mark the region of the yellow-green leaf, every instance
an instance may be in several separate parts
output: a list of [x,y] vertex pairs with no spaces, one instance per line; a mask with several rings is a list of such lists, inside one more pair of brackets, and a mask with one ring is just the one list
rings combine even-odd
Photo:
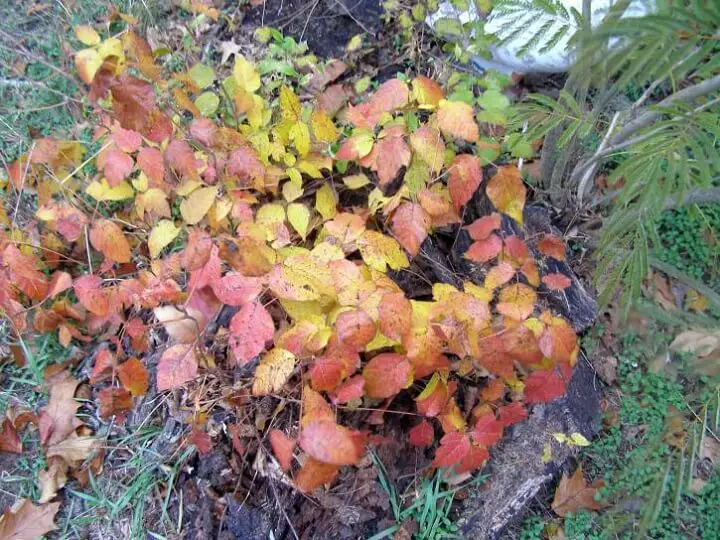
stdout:
[[371,183],[365,174],[359,172],[359,174],[347,176],[343,178],[343,184],[350,189],[359,189]]
[[203,116],[208,117],[214,115],[218,108],[220,103],[219,97],[214,93],[210,91],[207,91],[198,96],[195,101],[195,105]]
[[316,200],[315,209],[322,215],[324,222],[331,219],[337,214],[337,198],[334,190],[325,182],[316,193]]
[[164,219],[157,223],[151,232],[148,241],[148,247],[152,258],[157,258],[162,250],[172,242],[178,235],[180,231],[180,228],[176,227],[172,220]]
[[288,202],[292,202],[296,200],[302,196],[304,192],[302,185],[298,185],[296,182],[291,181],[283,184],[282,190],[283,198]]
[[310,218],[310,212],[308,208],[302,204],[298,203],[293,203],[289,205],[288,204],[287,213],[288,220],[292,226],[304,240],[306,239]]
[[180,206],[180,211],[183,218],[186,223],[191,225],[196,224],[202,220],[205,216],[214,202],[218,191],[218,187],[207,187],[194,190],[187,199],[183,200]]
[[188,74],[193,82],[201,89],[207,88],[209,86],[215,81],[215,72],[211,67],[201,63],[197,63],[189,70]]

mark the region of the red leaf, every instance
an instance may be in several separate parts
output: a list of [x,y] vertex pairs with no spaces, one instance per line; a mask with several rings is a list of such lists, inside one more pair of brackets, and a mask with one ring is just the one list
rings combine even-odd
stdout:
[[434,440],[434,430],[431,424],[426,420],[422,420],[421,422],[409,430],[408,435],[408,439],[410,444],[417,447],[424,448],[431,446]]
[[466,228],[470,236],[474,240],[483,240],[489,237],[492,232],[501,228],[501,216],[497,213],[493,213],[476,220]]
[[263,305],[257,301],[243,306],[239,312],[235,314],[230,323],[230,334],[229,345],[238,364],[244,364],[249,362],[263,351],[267,342],[273,338],[275,329],[272,318]]
[[235,306],[241,306],[253,301],[262,293],[263,289],[262,280],[258,278],[245,276],[238,272],[229,272],[219,280],[211,284],[213,291],[220,301],[224,304]]
[[309,373],[313,389],[320,391],[332,391],[339,385],[343,378],[343,364],[339,359],[325,356],[321,356],[316,358],[311,368]]
[[149,373],[141,361],[136,358],[131,358],[118,367],[118,376],[122,384],[135,398],[143,395],[147,392],[149,385]]
[[422,393],[416,399],[416,406],[420,414],[427,417],[433,417],[437,416],[444,411],[450,397],[451,393],[454,393],[454,388],[449,388],[449,385],[444,382],[435,374]]
[[364,349],[366,345],[372,341],[376,334],[375,324],[368,314],[364,311],[359,309],[348,311],[343,311],[337,318],[335,324],[336,334],[339,340],[346,346],[357,351]]
[[411,255],[416,256],[419,250],[421,245],[427,236],[431,225],[431,221],[430,217],[420,205],[415,203],[406,202],[399,206],[393,215],[391,223],[391,230],[399,242]]
[[193,120],[190,124],[189,129],[190,133],[196,140],[209,147],[213,146],[214,135],[218,130],[218,126],[212,121],[206,118],[199,118]]
[[497,420],[494,415],[494,414],[490,413],[483,416],[477,420],[472,433],[473,441],[477,444],[488,447],[493,445],[499,441],[503,433],[503,424]]
[[564,376],[556,369],[535,371],[530,374],[525,382],[524,399],[526,403],[544,403],[552,401],[565,393],[566,389],[566,381]]
[[249,146],[242,146],[233,151],[228,158],[226,167],[229,175],[236,176],[242,181],[247,183],[259,178],[263,178],[265,173],[265,169],[262,164],[253,148]]
[[515,275],[515,269],[509,264],[505,262],[501,262],[489,270],[485,277],[484,286],[486,289],[491,291],[509,282]]
[[457,431],[446,434],[440,441],[440,447],[436,450],[435,457],[431,465],[434,467],[449,467],[458,464],[467,456],[470,451],[471,444],[467,434]]
[[412,318],[412,305],[402,292],[397,293],[388,293],[383,296],[378,306],[379,326],[382,333],[389,338],[400,342],[411,330]]
[[517,268],[522,266],[523,264],[532,259],[528,248],[524,241],[514,234],[504,239],[504,260]]
[[334,404],[344,404],[361,398],[364,394],[365,378],[361,375],[357,375],[352,377],[336,388],[332,400]]
[[559,273],[552,273],[543,276],[542,281],[549,289],[559,291],[563,290],[571,286],[571,281],[568,277],[563,274]]
[[561,261],[565,260],[565,256],[566,248],[565,243],[555,235],[547,234],[537,243],[536,247],[540,253],[558,260]]
[[162,355],[157,366],[157,392],[180,387],[190,380],[194,379],[197,374],[198,369],[198,365],[193,344],[178,344],[167,349]]
[[163,155],[159,149],[150,147],[142,147],[137,156],[137,164],[140,169],[148,178],[152,182],[157,185],[162,185],[164,182],[165,169]]
[[106,379],[106,371],[111,370],[117,365],[115,357],[109,350],[108,348],[102,348],[97,352],[94,365],[89,380],[92,385],[102,380]]
[[213,443],[211,438],[208,433],[202,430],[198,426],[194,426],[187,440],[190,444],[194,445],[200,454],[204,456],[210,454],[213,449]]
[[98,158],[98,166],[103,168],[106,179],[111,187],[115,187],[120,184],[123,180],[129,176],[134,166],[134,161],[130,156],[119,150],[115,149],[111,149],[102,155],[103,159]]
[[336,465],[351,465],[357,463],[360,456],[357,447],[350,431],[330,420],[321,420],[309,423],[301,431],[299,442],[300,446],[307,454],[321,462]]
[[140,147],[142,143],[142,138],[140,134],[135,131],[121,128],[117,128],[112,135],[112,138],[118,148],[126,153],[132,153],[137,151]]
[[118,83],[111,88],[112,98],[112,106],[122,127],[143,133],[148,124],[149,117],[155,105],[155,96],[152,84],[123,73],[118,79]]
[[489,458],[489,453],[487,449],[475,445],[471,445],[467,454],[454,468],[455,474],[459,475],[475,471],[483,465]]
[[464,205],[470,200],[482,181],[483,177],[479,159],[473,155],[467,154],[462,154],[456,156],[448,170],[449,178],[448,183],[448,187],[455,209],[459,212]]
[[22,444],[13,424],[9,418],[5,418],[2,425],[2,432],[0,432],[0,452],[6,452],[20,454],[22,453]]
[[46,298],[49,288],[49,283],[47,278],[37,267],[37,262],[35,258],[29,255],[25,255],[14,245],[8,244],[3,253],[2,262],[7,265],[12,283],[26,295],[35,301],[40,301]]
[[522,421],[528,418],[528,410],[519,402],[514,402],[510,404],[499,408],[497,412],[498,416],[498,421],[505,427],[509,426]]
[[169,166],[183,179],[199,180],[198,169],[201,162],[195,158],[192,148],[184,141],[175,139],[170,142],[164,153],[165,158]]
[[291,468],[294,449],[297,441],[286,436],[284,432],[273,428],[269,435],[270,442],[274,454],[280,465],[282,470],[286,472]]
[[408,386],[412,380],[412,369],[406,357],[402,355],[394,353],[383,353],[372,358],[368,363],[363,370],[363,375],[365,379],[366,394],[370,397],[376,399],[387,398],[393,396]]
[[62,292],[71,288],[72,288],[72,277],[67,272],[57,271],[52,274],[47,293],[47,299],[51,299]]
[[500,237],[495,234],[490,234],[486,239],[475,241],[464,254],[464,258],[471,260],[478,263],[484,263],[489,261],[496,257],[502,249],[503,243]]

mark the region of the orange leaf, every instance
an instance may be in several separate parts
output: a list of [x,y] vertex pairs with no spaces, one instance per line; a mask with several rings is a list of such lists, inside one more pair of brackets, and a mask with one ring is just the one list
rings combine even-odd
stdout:
[[274,454],[284,472],[288,471],[292,465],[293,453],[296,444],[295,440],[290,438],[283,432],[274,428],[269,435],[270,442]]
[[307,386],[304,387],[302,401],[302,409],[301,426],[305,426],[313,422],[327,420],[334,421],[335,416],[330,406],[319,393]]
[[143,395],[147,392],[149,385],[149,373],[141,361],[136,358],[131,358],[118,367],[118,376],[123,386],[131,393],[133,397],[138,397]]
[[379,183],[382,186],[387,185],[395,179],[398,173],[403,166],[407,167],[410,162],[411,154],[410,150],[402,137],[394,136],[390,136],[381,139],[377,142],[373,150],[376,154],[376,159],[372,169],[377,172]]
[[435,457],[431,465],[434,467],[449,467],[459,463],[467,456],[470,451],[471,444],[467,434],[457,431],[446,434],[440,441],[440,447],[436,450]]
[[544,330],[538,341],[538,345],[541,352],[556,363],[565,362],[573,366],[577,358],[578,350],[577,335],[571,326],[549,325]]
[[50,281],[46,299],[51,299],[62,292],[71,288],[72,286],[72,277],[67,272],[59,271],[53,273]]
[[7,265],[12,283],[34,301],[40,301],[46,298],[49,288],[49,283],[47,278],[37,267],[37,262],[35,258],[21,253],[19,249],[12,244],[8,244],[3,253],[2,261]]
[[127,130],[120,127],[115,130],[112,135],[112,139],[117,147],[125,153],[133,153],[137,151],[142,144],[142,138],[140,134],[132,130]]
[[445,136],[451,136],[457,138],[463,139],[469,142],[476,142],[479,138],[479,128],[474,118],[473,109],[469,104],[458,101],[445,101],[440,103],[439,107],[436,114],[438,126]]
[[275,329],[272,318],[263,305],[257,301],[243,306],[239,312],[234,315],[230,323],[230,334],[229,345],[233,352],[233,356],[238,364],[244,364],[249,362],[263,351],[267,342],[273,338]]
[[380,301],[378,306],[379,324],[381,332],[386,336],[393,340],[400,341],[410,332],[412,321],[412,305],[402,292],[385,294]]
[[336,465],[351,465],[357,463],[360,457],[357,446],[354,441],[350,430],[329,420],[312,421],[303,428],[300,435],[299,444],[302,449],[313,458],[324,463]]
[[552,273],[543,276],[542,281],[549,289],[559,291],[563,290],[571,286],[571,281],[568,277],[563,274],[559,273]]
[[106,219],[100,219],[95,222],[90,232],[90,240],[93,247],[99,251],[108,259],[117,263],[128,263],[131,259],[131,255],[130,246],[122,230],[113,221]]
[[449,388],[448,384],[442,381],[438,375],[434,375],[423,391],[416,399],[416,405],[419,413],[427,417],[433,417],[437,416],[444,411],[448,403],[451,393],[454,393],[454,388]]
[[111,310],[111,302],[106,290],[101,288],[103,281],[98,275],[90,274],[76,279],[73,285],[73,289],[81,305],[94,314],[104,318]]
[[180,387],[190,380],[194,379],[197,374],[198,365],[193,344],[178,344],[167,349],[162,355],[157,366],[157,391],[162,391]]
[[415,203],[406,202],[399,206],[393,215],[391,223],[391,230],[400,243],[411,255],[416,256],[422,243],[427,236],[431,223],[430,217],[420,205]]
[[556,490],[552,504],[552,508],[556,514],[562,517],[582,509],[591,510],[599,510],[603,508],[603,504],[595,500],[595,496],[598,490],[596,487],[588,486],[585,480],[582,469],[579,465],[574,474],[570,478],[564,473]]
[[106,420],[112,416],[126,412],[132,409],[133,404],[131,395],[125,388],[119,388],[109,387],[102,390],[98,393],[98,402],[99,414],[101,418]]
[[479,159],[473,155],[467,154],[462,154],[455,157],[448,170],[448,187],[455,209],[459,212],[464,205],[470,200],[482,181],[483,177]]
[[480,395],[481,399],[487,402],[492,402],[502,398],[505,393],[506,385],[502,379],[496,378],[497,379],[492,379],[488,382],[487,386],[480,391]]
[[508,286],[501,290],[497,307],[498,312],[512,319],[519,320],[523,320],[528,318],[534,309],[537,296],[534,290],[530,287],[519,283]]
[[536,247],[540,253],[551,257],[560,261],[565,261],[566,244],[561,239],[554,235],[549,234],[545,234],[541,240],[537,243]]
[[499,168],[494,176],[489,180],[486,191],[489,198],[497,210],[504,213],[514,219],[521,224],[523,223],[523,209],[525,204],[526,190],[519,170],[513,165]]
[[490,261],[498,255],[502,249],[503,243],[500,237],[495,234],[490,234],[486,239],[475,241],[464,254],[464,258],[471,260],[478,263],[482,263]]
[[394,353],[383,353],[372,358],[368,363],[363,370],[363,376],[365,379],[366,394],[370,397],[376,399],[387,398],[393,396],[404,388],[408,387],[412,380],[412,369],[406,357],[402,355]]
[[505,262],[501,262],[489,270],[485,278],[484,285],[485,288],[492,291],[510,281],[515,275],[515,269],[509,264]]
[[408,440],[411,445],[422,448],[426,448],[432,445],[434,438],[434,430],[431,424],[427,420],[423,420],[408,431]]
[[435,108],[444,97],[444,93],[440,85],[431,79],[421,75],[417,75],[412,82],[412,95],[413,97],[421,108]]
[[340,359],[324,356],[316,357],[309,373],[313,389],[320,391],[332,391],[339,385],[343,378],[343,364]]
[[185,141],[176,139],[171,141],[165,150],[164,156],[167,163],[182,179],[199,180],[198,167],[201,163],[195,157],[191,147]]
[[94,366],[89,379],[91,384],[94,384],[106,378],[106,372],[113,369],[117,365],[115,357],[108,348],[102,348],[96,354]]
[[372,341],[376,333],[375,323],[366,312],[360,309],[342,312],[337,318],[335,324],[336,333],[338,338],[343,344],[351,349],[359,351],[365,348],[366,345]]
[[187,440],[188,443],[196,447],[200,455],[206,455],[211,453],[213,448],[213,443],[209,434],[201,429],[197,426],[194,426]]
[[309,456],[305,463],[295,478],[295,482],[299,490],[306,493],[310,493],[323,485],[330,483],[335,479],[339,470],[340,466],[323,463]]
[[515,268],[520,267],[532,259],[528,248],[524,241],[514,234],[505,238],[504,243],[503,257],[505,261],[511,263]]

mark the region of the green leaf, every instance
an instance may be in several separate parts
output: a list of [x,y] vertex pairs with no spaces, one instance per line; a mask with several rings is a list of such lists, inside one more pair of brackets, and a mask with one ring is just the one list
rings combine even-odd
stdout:
[[477,100],[477,104],[484,109],[491,111],[502,111],[506,109],[510,106],[510,100],[503,94],[497,90],[489,89],[482,94]]
[[209,91],[205,92],[196,98],[195,103],[200,112],[203,116],[208,117],[214,115],[218,108],[220,102],[219,97],[214,93]]
[[212,68],[204,64],[199,63],[195,65],[189,70],[188,74],[193,82],[200,88],[203,89],[211,85],[215,79],[215,73]]

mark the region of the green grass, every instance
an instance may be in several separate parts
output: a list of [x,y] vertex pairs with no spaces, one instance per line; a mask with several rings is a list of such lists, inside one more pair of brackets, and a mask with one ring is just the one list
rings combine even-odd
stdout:
[[[535,515],[525,521],[520,534],[521,539],[540,538],[547,527],[562,525],[566,538],[591,540],[644,538],[663,539],[686,538],[717,538],[720,533],[720,473],[711,471],[703,487],[692,486],[693,477],[698,476],[699,453],[705,439],[718,437],[718,411],[720,407],[720,389],[706,380],[685,375],[691,371],[681,361],[677,376],[653,372],[650,368],[653,359],[664,350],[671,336],[656,329],[644,339],[628,334],[622,340],[618,364],[619,401],[616,405],[616,418],[608,419],[609,427],[581,453],[579,460],[590,479],[601,479],[605,485],[600,491],[601,499],[610,506],[598,513],[581,511],[560,521],[550,516]],[[669,418],[676,414],[681,414],[686,435],[684,448],[679,449],[669,444],[667,436]]]

